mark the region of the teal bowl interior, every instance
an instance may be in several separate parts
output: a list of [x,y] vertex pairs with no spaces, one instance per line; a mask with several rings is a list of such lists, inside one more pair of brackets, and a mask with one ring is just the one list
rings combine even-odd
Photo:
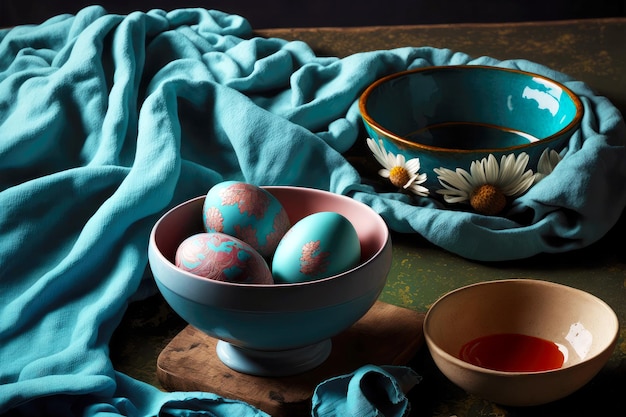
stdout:
[[189,323],[210,336],[220,340],[217,353],[224,363],[234,369],[245,373],[268,376],[280,376],[303,372],[324,361],[331,349],[330,338],[351,326],[371,308],[383,289],[391,264],[391,242],[385,221],[368,206],[350,198],[324,191],[297,187],[265,187],[285,208],[292,224],[310,214],[321,211],[335,211],[347,217],[356,229],[361,244],[362,262],[353,269],[331,277],[302,283],[266,285],[229,283],[202,278],[175,267],[173,260],[177,246],[187,237],[203,229],[201,216],[204,195],[181,204],[163,215],[153,228],[148,248],[149,262],[156,283],[164,298],[176,313]]
[[578,127],[582,118],[583,108],[579,98],[565,86],[543,76],[494,66],[454,66],[429,67],[392,74],[375,82],[366,89],[360,99],[360,110],[368,135],[374,139],[382,139],[388,151],[402,153],[408,158],[420,157],[422,169],[430,179],[430,186],[436,183],[432,169],[442,167],[454,169],[458,167],[468,170],[472,161],[481,159],[490,154],[497,156],[514,153],[526,152],[530,157],[529,167],[536,165],[543,149],[550,148],[560,152],[568,139]]

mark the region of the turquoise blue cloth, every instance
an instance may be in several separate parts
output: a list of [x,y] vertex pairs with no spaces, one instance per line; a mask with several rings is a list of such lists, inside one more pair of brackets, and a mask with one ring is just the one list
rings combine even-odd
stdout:
[[[38,26],[22,26],[0,32],[0,401],[0,413],[16,409],[32,415],[263,415],[250,407],[205,393],[162,393],[115,371],[108,356],[108,343],[129,302],[156,291],[147,267],[147,242],[150,228],[166,208],[206,192],[217,181],[235,179],[263,185],[284,184],[314,187],[352,196],[376,208],[395,231],[418,233],[442,248],[472,259],[503,260],[579,248],[597,240],[614,224],[626,203],[625,127],[620,114],[606,99],[597,96],[585,85],[535,63],[518,60],[502,62],[486,57],[474,59],[462,53],[426,47],[413,47],[356,54],[342,59],[318,57],[302,42],[255,38],[246,19],[200,8],[112,16],[99,7],[90,7],[73,16],[58,16]],[[368,84],[386,74],[423,65],[467,64],[504,65],[544,74],[564,82],[584,99],[585,115],[582,128],[570,141],[568,153],[555,172],[517,201],[512,213],[523,222],[446,210],[430,199],[411,200],[399,194],[377,194],[342,155],[364,135],[356,99]],[[330,398],[322,394],[335,384],[321,386],[318,398]],[[346,400],[363,393],[348,390]]]
[[366,365],[349,374],[331,378],[319,384],[314,392],[312,400],[312,417],[358,417],[362,416],[375,417],[393,416],[398,417],[408,416],[411,410],[411,405],[404,394],[414,387],[423,378],[409,368],[400,366],[380,366]]

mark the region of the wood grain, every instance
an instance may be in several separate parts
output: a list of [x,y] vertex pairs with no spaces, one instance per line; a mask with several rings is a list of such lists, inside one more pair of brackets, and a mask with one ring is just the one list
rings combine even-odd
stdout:
[[309,415],[313,391],[319,383],[331,377],[349,373],[366,364],[383,365],[406,365],[423,343],[422,329],[424,314],[378,301],[369,312],[350,328],[332,339],[333,346],[330,356],[323,364],[312,370],[299,375],[275,378],[254,376],[240,373],[229,368],[220,361],[215,352],[217,340],[188,325],[166,346],[157,359],[157,376],[162,386],[169,391],[203,391],[212,392],[228,398],[244,400],[275,417]]

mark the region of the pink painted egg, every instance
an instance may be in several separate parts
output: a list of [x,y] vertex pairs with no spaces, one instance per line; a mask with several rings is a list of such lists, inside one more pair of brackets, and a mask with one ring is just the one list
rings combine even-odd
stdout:
[[221,233],[198,233],[187,238],[179,245],[175,257],[175,265],[179,268],[199,276],[210,279],[235,283],[250,284],[273,284],[273,278],[270,269],[262,256],[248,244],[234,237]]
[[279,201],[271,194],[262,188],[252,184],[234,181],[226,181],[215,185],[208,191],[203,207],[203,221],[206,232],[219,232],[233,236],[245,242],[251,246],[267,259],[271,259],[279,242],[290,227],[290,223],[287,213]]

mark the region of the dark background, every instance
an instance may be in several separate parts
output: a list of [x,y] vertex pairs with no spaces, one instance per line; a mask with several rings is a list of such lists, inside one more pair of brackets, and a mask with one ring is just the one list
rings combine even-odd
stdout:
[[167,10],[190,7],[202,7],[241,15],[247,18],[255,29],[287,27],[339,26],[393,25],[416,24],[514,22],[539,20],[583,19],[588,18],[626,16],[626,0],[381,0],[317,0],[309,1],[287,0],[180,0],[103,0],[99,1],[71,0],[0,0],[0,27],[8,27],[20,24],[39,23],[54,15],[66,13],[74,14],[83,7],[92,4],[101,4],[108,12],[125,14],[138,10],[145,11],[156,8]]

